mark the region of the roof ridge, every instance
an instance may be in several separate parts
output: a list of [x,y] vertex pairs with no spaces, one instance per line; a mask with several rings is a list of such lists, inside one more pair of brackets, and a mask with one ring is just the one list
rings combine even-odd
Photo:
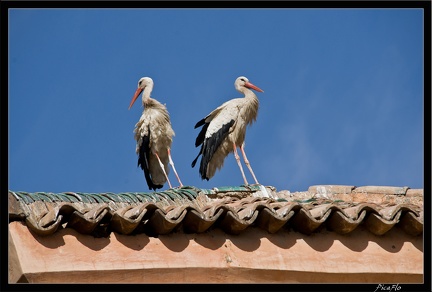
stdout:
[[307,191],[301,191],[291,192],[288,190],[279,191],[276,195],[276,188],[271,186],[253,185],[242,185],[238,186],[229,186],[215,187],[212,189],[202,189],[192,186],[186,186],[168,189],[164,191],[154,192],[126,192],[116,193],[108,192],[96,193],[74,192],[63,192],[59,193],[47,192],[28,192],[20,191],[18,192],[9,190],[8,192],[14,195],[18,200],[22,200],[27,203],[37,201],[42,201],[51,202],[55,201],[74,202],[80,201],[85,202],[106,202],[110,201],[117,202],[142,202],[157,201],[163,198],[177,199],[182,198],[193,200],[200,194],[204,194],[211,198],[222,197],[227,194],[233,196],[244,197],[243,193],[247,195],[251,193],[255,194],[261,192],[257,197],[272,197],[276,199],[280,199],[277,194],[303,194],[307,193],[315,195],[315,197],[327,197],[332,194],[368,193],[394,195],[423,196],[423,189],[412,189],[406,186],[402,187],[394,186],[360,186],[360,187],[348,185],[313,185],[309,187]]

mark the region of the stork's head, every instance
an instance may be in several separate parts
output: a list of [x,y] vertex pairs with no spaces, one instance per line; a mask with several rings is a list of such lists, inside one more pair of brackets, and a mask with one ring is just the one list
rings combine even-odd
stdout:
[[248,78],[244,77],[245,76],[241,76],[237,78],[234,84],[236,89],[241,92],[244,87],[251,89],[253,89],[260,92],[264,92],[264,91],[253,84],[249,82]]
[[141,93],[146,87],[149,87],[150,89],[151,90],[153,86],[153,80],[149,77],[142,77],[138,82],[137,90],[136,91],[133,97],[129,106],[129,110],[130,109]]

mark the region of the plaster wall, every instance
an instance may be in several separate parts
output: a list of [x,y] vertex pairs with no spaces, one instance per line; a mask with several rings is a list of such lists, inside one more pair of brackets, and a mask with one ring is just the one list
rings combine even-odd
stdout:
[[289,230],[282,230],[272,235],[260,228],[249,227],[239,235],[229,235],[218,229],[199,234],[187,234],[180,232],[151,237],[144,234],[126,235],[111,233],[109,238],[98,238],[81,234],[70,228],[60,229],[52,235],[44,237],[33,234],[22,222],[10,222],[9,227],[9,284],[19,281],[34,283],[423,283],[423,240],[421,236],[412,237],[395,227],[383,236],[376,236],[360,226],[346,236],[325,230],[311,235],[307,235]]

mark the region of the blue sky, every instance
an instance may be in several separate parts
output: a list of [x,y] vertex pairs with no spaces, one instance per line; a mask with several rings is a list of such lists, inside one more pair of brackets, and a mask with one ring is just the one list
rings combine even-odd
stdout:
[[[128,111],[128,107],[140,77],[149,76],[156,82],[151,96],[168,106],[175,135],[171,153],[183,184],[209,189],[214,187],[242,185],[243,180],[233,155],[227,157],[223,168],[209,181],[201,181],[197,166],[191,169],[191,163],[200,149],[193,146],[199,129],[194,129],[195,123],[225,101],[242,95],[234,89],[234,80],[242,74],[265,92],[257,93],[260,103],[258,119],[247,131],[245,149],[260,184],[274,186],[278,190],[305,191],[310,186],[319,184],[365,186],[370,185],[424,187],[423,44],[423,11],[418,9],[10,9],[9,14],[9,190],[31,192],[149,192],[142,170],[137,167],[133,129],[143,110],[140,100]],[[169,177],[174,186],[178,185],[172,170]],[[254,181],[245,167],[245,173],[250,183]]]

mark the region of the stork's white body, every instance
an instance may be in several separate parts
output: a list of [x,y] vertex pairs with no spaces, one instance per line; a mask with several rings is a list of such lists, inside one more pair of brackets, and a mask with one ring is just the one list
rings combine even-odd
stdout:
[[247,126],[253,123],[257,117],[259,106],[259,101],[257,97],[250,88],[263,92],[262,90],[250,83],[246,77],[242,76],[236,79],[235,86],[238,91],[244,94],[244,98],[236,98],[226,102],[214,110],[208,115],[197,123],[195,127],[203,126],[201,131],[196,140],[195,146],[202,144],[200,152],[192,164],[194,166],[199,155],[202,154],[200,166],[200,174],[202,179],[209,179],[213,177],[216,171],[222,168],[225,158],[229,153],[234,152],[235,157],[242,173],[245,184],[248,184],[239,160],[236,147],[240,147],[245,162],[252,174],[256,183],[258,183],[244,151],[244,145]]
[[168,150],[172,144],[172,139],[175,134],[170,123],[170,118],[166,107],[154,99],[149,98],[146,103],[143,113],[139,120],[135,126],[134,133],[135,140],[137,141],[136,148],[136,153],[140,156],[140,150],[143,146],[143,138],[149,137],[149,144],[148,146],[151,152],[149,156],[148,167],[153,184],[158,185],[164,185],[167,180],[155,154],[157,152],[164,167],[165,172],[168,176],[169,172],[168,162],[169,163]]
[[135,124],[134,135],[136,142],[136,152],[138,155],[138,164],[143,170],[149,188],[155,190],[162,187],[168,180],[170,187],[172,187],[168,177],[169,171],[168,162],[172,165],[174,171],[181,186],[182,184],[174,167],[170,154],[170,150],[175,133],[171,126],[170,117],[166,107],[158,101],[149,96],[153,88],[153,82],[151,78],[145,77],[140,79],[137,90],[130,105],[130,108],[142,91],[142,101],[144,109],[139,121]]

